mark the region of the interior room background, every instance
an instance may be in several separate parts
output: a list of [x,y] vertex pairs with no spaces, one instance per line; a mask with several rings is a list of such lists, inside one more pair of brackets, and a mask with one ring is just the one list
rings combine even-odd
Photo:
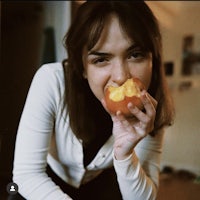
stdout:
[[[1,65],[0,91],[1,99],[0,107],[1,111],[0,130],[0,180],[11,180],[13,156],[16,133],[20,117],[32,78],[37,69],[44,63],[49,62],[59,62],[67,56],[62,43],[63,36],[67,30],[80,2],[71,1],[19,2],[7,2],[5,1],[0,3],[1,13]],[[163,55],[165,63],[167,78],[168,83],[173,96],[176,109],[176,118],[173,126],[166,130],[161,166],[170,166],[177,169],[186,169],[200,176],[200,102],[200,76],[199,67],[200,63],[199,59],[200,47],[200,28],[199,24],[200,14],[200,3],[196,1],[183,2],[179,1],[147,1],[148,5],[152,8],[159,21],[163,37]],[[190,38],[189,49],[196,57],[190,63],[190,67],[185,70],[190,72],[183,73],[184,59],[185,53],[184,42],[188,42],[187,38]]]

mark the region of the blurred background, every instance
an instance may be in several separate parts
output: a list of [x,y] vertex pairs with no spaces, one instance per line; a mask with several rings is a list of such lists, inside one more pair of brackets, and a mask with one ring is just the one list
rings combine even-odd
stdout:
[[[160,24],[161,31],[163,38],[163,54],[165,70],[169,86],[174,100],[176,111],[176,118],[173,126],[166,129],[162,159],[161,161],[162,173],[161,188],[159,194],[159,200],[169,199],[169,196],[161,194],[162,192],[171,193],[170,199],[182,199],[194,200],[199,199],[200,195],[199,179],[200,173],[200,161],[199,157],[200,153],[200,27],[199,23],[200,15],[200,1],[146,1],[155,14]],[[11,182],[14,147],[17,128],[26,97],[32,78],[36,71],[43,63],[52,62],[59,62],[68,56],[63,47],[62,40],[79,6],[83,1],[11,1],[0,1],[1,30],[1,43],[0,94],[1,98],[0,109],[1,114],[0,127],[0,195],[4,193],[7,183]],[[172,175],[181,177],[182,183],[178,183],[171,182]],[[190,182],[184,182],[186,178],[190,179]],[[177,193],[178,187],[183,192]],[[164,191],[163,188],[169,189]]]

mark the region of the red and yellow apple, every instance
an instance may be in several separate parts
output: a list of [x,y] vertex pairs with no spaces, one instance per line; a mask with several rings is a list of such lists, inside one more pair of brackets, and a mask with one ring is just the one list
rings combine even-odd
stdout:
[[130,101],[134,106],[136,106],[142,110],[143,108],[143,104],[140,98],[141,94],[141,91],[145,88],[143,84],[140,79],[136,78],[129,78],[131,79],[127,79],[125,83],[122,85],[118,87],[110,86],[106,88],[105,93],[105,100],[108,111],[113,114],[116,114],[117,111],[120,111],[127,117],[131,115],[130,111],[127,106]]

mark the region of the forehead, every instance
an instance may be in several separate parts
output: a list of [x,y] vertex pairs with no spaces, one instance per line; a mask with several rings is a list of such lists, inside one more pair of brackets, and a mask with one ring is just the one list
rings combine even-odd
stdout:
[[105,48],[107,48],[113,46],[117,48],[123,47],[124,46],[128,46],[133,43],[133,41],[126,33],[122,28],[122,26],[121,26],[117,16],[113,14],[108,17],[106,22],[101,33],[99,38],[97,41],[97,42],[92,49],[96,49],[104,47]]

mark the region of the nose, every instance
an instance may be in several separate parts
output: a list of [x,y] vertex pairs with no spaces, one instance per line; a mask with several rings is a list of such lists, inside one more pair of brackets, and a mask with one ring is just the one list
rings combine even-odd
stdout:
[[118,62],[114,64],[113,65],[111,75],[112,82],[113,82],[117,85],[119,86],[123,84],[127,79],[131,77],[128,66],[124,63],[122,62]]

